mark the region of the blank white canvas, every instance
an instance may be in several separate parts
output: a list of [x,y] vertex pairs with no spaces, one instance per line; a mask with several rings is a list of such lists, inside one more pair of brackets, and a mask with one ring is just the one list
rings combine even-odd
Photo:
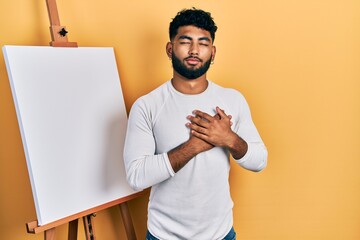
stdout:
[[16,46],[4,46],[3,50],[20,128],[34,199],[37,216],[39,225],[43,225],[135,193],[126,182],[123,158],[123,147],[127,122],[127,116],[124,102],[113,48],[67,48]]

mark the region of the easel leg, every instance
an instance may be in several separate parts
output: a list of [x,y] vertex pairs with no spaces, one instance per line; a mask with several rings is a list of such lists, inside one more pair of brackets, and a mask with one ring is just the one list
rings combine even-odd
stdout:
[[125,227],[125,229],[128,240],[136,240],[136,236],[132,221],[130,213],[128,206],[126,202],[119,204],[121,214]]
[[85,230],[86,240],[96,240],[94,228],[92,220],[93,216],[93,214],[91,214],[84,217],[83,218],[84,226]]
[[55,228],[51,228],[53,229],[46,230],[44,233],[44,239],[47,240],[54,240],[56,239],[55,232]]
[[68,240],[77,240],[78,226],[78,219],[77,219],[75,220],[74,220],[70,222],[69,221],[68,234]]

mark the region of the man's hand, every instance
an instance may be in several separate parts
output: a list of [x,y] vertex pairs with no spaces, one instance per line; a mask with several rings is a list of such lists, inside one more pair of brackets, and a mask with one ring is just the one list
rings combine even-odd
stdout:
[[226,115],[225,112],[218,107],[216,108],[217,115],[212,116],[199,110],[194,110],[194,116],[188,116],[188,119],[192,122],[186,125],[191,129],[191,134],[196,137],[205,141],[215,146],[222,147],[229,147],[234,140],[237,136],[231,129],[232,122],[231,121],[232,115]]
[[189,140],[173,149],[168,152],[168,157],[174,172],[177,172],[191,160],[195,156],[200,153],[211,149],[216,146],[222,146],[227,147],[232,155],[239,158],[245,154],[247,149],[246,143],[231,130],[232,121],[231,123],[231,115],[226,115],[224,111],[217,107],[216,110],[217,113],[213,116],[207,114],[198,110],[194,111],[194,116],[188,116],[188,119],[192,122],[186,124],[191,130],[190,136]]
[[188,119],[192,122],[186,125],[191,129],[191,134],[196,137],[209,143],[217,147],[225,147],[229,150],[231,154],[235,159],[239,159],[243,157],[246,153],[248,149],[247,143],[231,129],[232,122],[231,121],[232,115],[226,115],[225,112],[218,107],[216,107],[217,114],[213,117],[208,114],[198,110],[193,111],[195,116],[188,116]]
[[[197,150],[201,152],[209,150],[215,146],[211,143],[210,143],[204,139],[202,139],[197,136],[196,136],[196,132],[192,131],[190,136],[189,143],[190,141],[192,145],[197,147],[200,150]],[[219,113],[216,113],[212,118],[219,120],[221,119],[221,117]],[[202,114],[198,115],[195,115],[194,118],[198,118],[200,122],[202,118],[200,115]],[[186,125],[191,128],[191,124],[189,123]],[[228,115],[228,118],[230,119],[233,117],[230,115]],[[231,127],[232,123],[230,120],[230,125]],[[189,116],[188,119],[189,119],[193,116]],[[223,110],[219,110],[221,111],[225,114]],[[207,113],[202,113],[205,114]],[[193,134],[194,132],[195,134]]]

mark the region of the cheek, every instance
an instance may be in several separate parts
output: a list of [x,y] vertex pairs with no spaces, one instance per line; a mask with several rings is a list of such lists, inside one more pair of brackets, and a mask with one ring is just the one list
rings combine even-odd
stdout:
[[212,48],[204,47],[200,49],[200,53],[204,56],[211,56],[213,53]]
[[212,51],[207,50],[206,52],[204,51],[201,56],[204,60],[208,60],[212,58]]
[[189,50],[187,48],[183,47],[175,49],[174,49],[172,53],[173,54],[178,58],[181,59],[183,59],[189,56]]
[[190,48],[189,47],[188,45],[182,45],[176,48],[176,53],[179,54],[186,54],[188,53]]

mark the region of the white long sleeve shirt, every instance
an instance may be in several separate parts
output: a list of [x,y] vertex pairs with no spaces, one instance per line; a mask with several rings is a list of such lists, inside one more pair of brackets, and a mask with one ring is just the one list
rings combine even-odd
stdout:
[[128,182],[135,190],[151,187],[148,209],[148,229],[153,235],[162,240],[185,239],[207,240],[222,239],[232,227],[233,221],[232,211],[233,203],[231,198],[228,179],[230,167],[229,153],[225,148],[216,147],[197,155],[175,174],[168,159],[167,152],[188,140],[191,132],[185,125],[188,121],[186,117],[192,114],[192,110],[200,110],[214,116],[218,105],[227,114],[232,116],[232,130],[248,143],[247,153],[240,159],[236,160],[239,165],[251,171],[261,171],[267,164],[267,151],[252,120],[248,105],[243,95],[234,89],[224,88],[210,81],[206,90],[200,94],[188,95],[180,93],[172,85],[170,80],[148,94],[139,98],[134,104],[130,112],[124,152],[125,166]]

